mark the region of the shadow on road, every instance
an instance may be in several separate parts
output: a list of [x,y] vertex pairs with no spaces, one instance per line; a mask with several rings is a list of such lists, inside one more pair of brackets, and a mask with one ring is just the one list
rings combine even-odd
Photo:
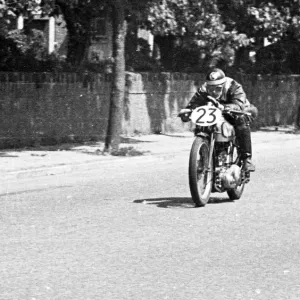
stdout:
[[[156,205],[157,207],[164,208],[180,207],[185,208],[195,208],[195,205],[191,198],[185,197],[166,197],[162,198],[155,198],[134,200],[133,202],[135,203],[139,203],[147,205]],[[216,204],[231,203],[235,202],[227,198],[221,198],[212,197],[210,200],[207,205],[212,204]]]
[[17,191],[14,192],[0,193],[0,198],[10,196],[20,195],[30,193],[42,192],[50,190],[59,189],[67,188],[71,188],[74,186],[70,185],[64,185],[55,187],[52,186],[41,188],[32,189]]
[[134,200],[134,203],[139,203],[147,205],[156,205],[157,207],[166,208],[178,207],[187,208],[192,208],[194,207],[194,203],[193,203],[191,198],[185,197],[163,197],[165,198],[160,198],[144,199]]
[[[67,141],[59,141],[54,139],[50,139],[43,142],[37,143],[33,143],[32,145],[26,146],[19,145],[12,147],[7,146],[5,149],[0,151],[0,156],[11,157],[17,157],[16,155],[10,156],[10,152],[36,151],[69,151],[76,150],[81,147],[88,147],[92,153],[92,149],[95,148],[95,151],[99,149],[103,149],[105,140],[104,139],[100,139],[93,141],[81,141],[80,139],[76,139]],[[138,144],[147,143],[153,143],[153,141],[144,140],[131,137],[121,137],[120,144],[124,144],[125,148],[131,148],[130,146]]]
[[6,152],[0,151],[0,157],[20,157],[17,155],[13,155]]
[[209,204],[217,204],[234,203],[234,201],[229,199],[228,197],[224,198],[216,197],[211,197],[208,203]]

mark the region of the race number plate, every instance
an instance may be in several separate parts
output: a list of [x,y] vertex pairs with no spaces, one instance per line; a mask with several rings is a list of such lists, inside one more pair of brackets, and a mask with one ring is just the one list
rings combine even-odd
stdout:
[[192,112],[192,113],[190,118],[192,122],[200,126],[211,126],[217,123],[218,121],[222,116],[221,110],[215,107],[211,106],[202,106],[197,108]]

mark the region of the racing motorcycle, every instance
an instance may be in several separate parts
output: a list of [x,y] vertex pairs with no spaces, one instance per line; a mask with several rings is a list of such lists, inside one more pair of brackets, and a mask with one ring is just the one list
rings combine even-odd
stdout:
[[228,109],[220,110],[218,101],[210,96],[207,105],[198,107],[192,111],[189,109],[184,109],[177,115],[188,114],[190,120],[195,126],[194,132],[195,138],[190,151],[189,164],[189,183],[191,195],[196,207],[205,206],[209,200],[211,193],[219,193],[226,192],[231,200],[238,200],[242,196],[245,186],[250,180],[250,172],[245,170],[244,166],[244,162],[241,158],[240,149],[235,134],[234,128],[226,119],[238,117],[240,115],[245,115],[250,121],[251,113]]

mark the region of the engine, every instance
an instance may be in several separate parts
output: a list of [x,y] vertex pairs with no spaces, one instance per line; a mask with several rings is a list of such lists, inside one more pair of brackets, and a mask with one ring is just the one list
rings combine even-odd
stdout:
[[226,143],[217,143],[216,152],[217,152],[215,164],[215,189],[220,192],[223,192],[224,190],[233,189],[240,185],[242,180],[242,175],[241,168],[237,165],[232,163],[232,157],[231,148],[230,144]]
[[240,185],[241,183],[241,169],[238,165],[234,164],[228,168],[224,170],[223,170],[219,173],[219,177],[223,188],[228,189],[233,189]]

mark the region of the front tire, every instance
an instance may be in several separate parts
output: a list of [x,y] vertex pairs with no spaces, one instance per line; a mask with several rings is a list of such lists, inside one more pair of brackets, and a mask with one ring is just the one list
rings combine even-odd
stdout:
[[189,183],[191,195],[196,207],[201,207],[206,205],[209,200],[213,184],[213,165],[212,160],[209,166],[209,146],[208,142],[204,139],[200,137],[196,137],[194,141],[190,152],[189,165]]

